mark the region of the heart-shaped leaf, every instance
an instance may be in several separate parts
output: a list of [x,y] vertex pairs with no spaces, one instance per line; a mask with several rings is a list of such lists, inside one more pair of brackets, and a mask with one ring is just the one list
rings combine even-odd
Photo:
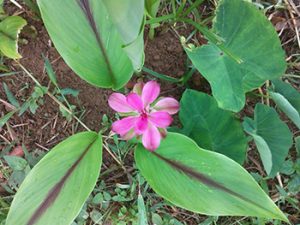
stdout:
[[135,152],[135,159],[138,167],[142,174],[154,190],[163,197],[174,204],[181,207],[194,212],[210,215],[227,215],[260,217],[278,219],[288,221],[284,214],[280,211],[272,201],[254,180],[250,174],[237,163],[229,158],[221,154],[199,148],[195,142],[187,137],[180,134],[170,133],[161,143],[160,147],[154,152],[150,152],[139,145]]
[[101,136],[93,132],[84,132],[75,135],[62,142],[52,149],[32,170],[23,182],[14,199],[11,206],[6,223],[8,225],[62,225],[71,224],[80,211],[84,203],[94,187],[98,178],[102,161],[102,143]]
[[265,169],[267,173],[270,177],[274,177],[280,170],[284,161],[288,154],[288,152],[293,143],[292,139],[292,135],[288,127],[285,123],[281,121],[278,115],[274,109],[265,105],[261,104],[256,104],[255,111],[254,120],[246,117],[243,124],[245,131],[253,137],[259,152]]
[[233,159],[241,164],[243,163],[246,155],[247,142],[241,123],[236,119],[232,113],[219,108],[214,98],[206,94],[188,89],[184,93],[180,103],[180,119],[183,125],[182,133],[183,133],[195,140],[200,147],[221,153]]
[[211,43],[207,45],[197,48],[191,47],[185,47],[186,52],[194,65],[209,82],[212,88],[213,94],[221,108],[231,110],[236,112],[242,109],[245,103],[245,93],[254,89],[262,85],[266,80],[278,78],[283,74],[286,68],[284,53],[281,47],[279,38],[272,25],[262,13],[257,10],[253,4],[242,0],[220,0],[216,13],[216,17],[213,24],[213,29],[215,33],[224,39],[224,46],[227,50],[227,53],[222,51],[218,46]]
[[[120,11],[112,11],[107,8],[104,1],[92,0],[80,0],[68,1],[54,0],[50,1],[46,0],[38,0],[39,6],[44,23],[57,49],[69,66],[82,78],[90,83],[100,87],[118,89],[128,82],[134,71],[133,64],[123,47],[129,43],[123,41],[123,37],[115,23],[114,18],[117,16],[109,13],[117,13]],[[123,17],[124,21],[128,19],[128,23],[123,21],[124,24],[131,24],[133,17]],[[142,24],[142,19],[133,25],[138,24],[138,29],[140,29]],[[134,3],[139,6],[143,3]],[[136,8],[133,4],[129,7]],[[132,27],[124,27],[126,30]]]
[[21,30],[27,23],[24,19],[18,16],[10,16],[1,21],[0,24],[0,52],[4,54],[6,56],[10,58],[15,59],[21,58],[21,56],[18,52],[18,36]]

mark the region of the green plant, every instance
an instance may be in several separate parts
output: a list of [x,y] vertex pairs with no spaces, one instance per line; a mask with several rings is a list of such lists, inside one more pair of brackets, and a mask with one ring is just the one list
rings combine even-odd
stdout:
[[[46,94],[59,104],[60,110],[67,119],[75,118],[87,131],[72,136],[59,144],[36,165],[23,182],[14,199],[7,220],[7,224],[70,224],[80,212],[87,213],[85,202],[96,184],[102,162],[102,147],[109,153],[129,177],[132,177],[123,164],[123,160],[131,149],[135,148],[135,161],[139,171],[156,193],[175,205],[196,213],[214,216],[209,218],[207,223],[215,223],[220,215],[259,217],[252,220],[258,223],[266,219],[274,219],[289,222],[286,216],[277,206],[278,202],[290,201],[296,209],[298,203],[289,197],[299,183],[298,164],[285,160],[293,143],[293,137],[288,127],[270,105],[256,104],[253,120],[234,113],[238,112],[245,106],[245,95],[266,83],[269,89],[267,95],[262,97],[268,101],[270,96],[281,110],[299,127],[298,92],[282,81],[278,81],[286,69],[284,54],[277,35],[272,25],[254,5],[242,0],[219,0],[211,30],[201,21],[199,15],[195,21],[187,16],[204,1],[198,0],[191,3],[171,1],[172,14],[156,17],[160,1],[112,1],[80,0],[67,2],[39,0],[38,4],[46,27],[56,47],[69,66],[81,77],[95,86],[116,89],[122,88],[129,80],[135,71],[143,69],[144,55],[143,33],[145,24],[151,24],[150,36],[154,38],[154,28],[162,22],[183,22],[192,26],[208,40],[208,44],[196,47],[182,37],[181,42],[193,66],[182,78],[176,79],[145,69],[154,76],[184,86],[197,68],[212,86],[213,97],[193,90],[186,90],[180,102],[180,118],[183,128],[171,128],[172,133],[166,130],[172,122],[171,114],[177,113],[179,107],[176,100],[169,98],[159,99],[159,85],[153,81],[144,84],[140,81],[127,96],[120,93],[113,93],[109,99],[109,105],[118,112],[117,118],[126,117],[112,124],[112,130],[129,142],[120,142],[112,133],[104,134],[110,124],[107,118],[103,119],[104,128],[98,133],[92,131],[75,115],[74,110],[59,87],[50,63],[46,59],[46,69],[50,79],[55,88],[54,94],[44,87],[19,63],[20,67],[35,81],[36,86],[33,97],[29,100],[30,108],[34,113],[40,97]],[[269,196],[265,178],[256,174],[250,175],[242,166],[246,156],[247,140],[242,128],[241,118],[245,132],[250,135],[249,140],[254,140],[268,178],[272,178],[280,173],[293,175],[293,180],[289,185],[290,191],[278,186],[280,196],[275,204]],[[139,189],[137,200],[137,207],[121,207],[118,213],[119,218],[128,216],[126,223],[135,223],[132,218],[138,217],[139,224],[148,224],[148,219],[143,195]],[[102,202],[104,198],[118,202],[132,201],[136,185],[116,187],[114,197],[98,191],[90,202],[96,204]],[[90,213],[94,223],[101,223],[103,215],[94,208]],[[176,220],[161,219],[153,214],[158,223],[182,224]],[[17,108],[19,107],[8,91],[6,91],[11,103]],[[0,125],[5,123],[12,114],[2,118]],[[144,10],[145,6],[149,20],[145,21]],[[113,217],[118,224],[123,224],[117,218]],[[274,86],[268,85],[271,79]],[[38,194],[31,198],[32,192]],[[264,188],[259,186],[258,181]]]

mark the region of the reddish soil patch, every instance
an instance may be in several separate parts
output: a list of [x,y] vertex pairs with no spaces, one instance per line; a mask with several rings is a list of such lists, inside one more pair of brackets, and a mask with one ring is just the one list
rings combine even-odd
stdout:
[[[70,99],[71,103],[82,108],[86,111],[82,120],[93,130],[97,131],[100,129],[102,116],[106,114],[113,119],[113,113],[108,106],[107,101],[109,95],[111,91],[107,89],[102,89],[94,87],[81,79],[69,68],[60,56],[53,45],[41,21],[36,21],[26,16],[25,17],[29,25],[34,26],[37,31],[36,37],[22,33],[21,38],[27,40],[28,44],[21,45],[19,51],[23,57],[19,62],[34,75],[43,86],[50,87],[51,91],[53,88],[44,70],[44,62],[42,54],[46,56],[51,62],[57,76],[60,88],[72,88],[80,91],[78,98],[79,102],[74,99]],[[76,130],[76,121],[67,123],[60,113],[57,104],[47,96],[44,96],[44,105],[41,105],[35,114],[27,112],[20,117],[14,116],[9,122],[18,139],[20,144],[24,144],[32,151],[37,148],[50,149],[59,142],[74,133],[85,130],[79,125]],[[154,40],[149,40],[146,33],[145,36],[146,50],[145,48],[146,57],[145,66],[157,72],[178,78],[185,73],[186,56],[176,35],[171,29],[158,31]],[[1,83],[5,82],[21,103],[30,96],[35,85],[31,79],[22,72],[17,75],[8,77],[0,78]],[[179,100],[184,88],[177,85],[166,82],[160,80],[161,84],[162,94],[175,97]],[[6,61],[12,71],[22,71],[13,61]],[[0,98],[7,101],[2,85],[0,86]],[[1,110],[2,115],[8,112],[3,106]],[[183,34],[188,34],[189,30],[181,29]],[[155,79],[152,77],[144,77],[145,81],[148,79]],[[7,136],[3,129],[3,135]],[[28,88],[23,87],[28,86]]]

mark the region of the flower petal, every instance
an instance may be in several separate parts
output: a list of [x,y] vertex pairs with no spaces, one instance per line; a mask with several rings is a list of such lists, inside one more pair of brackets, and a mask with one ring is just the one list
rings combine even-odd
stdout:
[[112,94],[111,94],[108,100],[108,103],[110,107],[114,110],[118,112],[125,113],[131,112],[135,110],[127,103],[126,95],[125,97],[123,94],[118,93],[114,93]]
[[141,135],[143,133],[144,133],[148,126],[148,119],[144,117],[143,118],[142,116],[138,118],[135,125],[135,130],[136,134]]
[[172,115],[175,114],[179,111],[180,104],[179,103],[176,99],[169,97],[165,98],[163,98],[158,101],[154,106],[153,108],[157,111],[163,111],[168,113]]
[[160,128],[166,128],[171,124],[173,120],[171,116],[166,112],[154,112],[149,115],[149,120],[156,126]]
[[144,107],[143,108],[143,103],[139,95],[135,93],[130,93],[127,97],[127,103],[133,108],[138,111],[142,111]]
[[131,129],[135,127],[136,122],[138,118],[139,117],[126,117],[126,118],[116,121],[112,124],[112,131],[122,136],[126,135]]
[[157,128],[153,125],[150,123],[149,122],[148,127],[144,133],[142,138],[142,142],[145,148],[151,151],[153,151],[159,147],[161,139],[161,135]]
[[150,104],[158,97],[160,92],[160,88],[159,84],[155,81],[148,81],[143,88],[142,93],[142,99],[145,108]]

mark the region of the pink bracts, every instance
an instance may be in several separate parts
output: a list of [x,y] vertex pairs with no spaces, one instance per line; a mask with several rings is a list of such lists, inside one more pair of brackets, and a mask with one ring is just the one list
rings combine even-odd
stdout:
[[144,84],[141,81],[134,86],[133,91],[126,96],[119,93],[113,93],[109,98],[108,102],[111,108],[118,112],[122,116],[126,116],[126,117],[113,123],[112,127],[112,131],[120,135],[123,139],[128,140],[136,136],[138,137],[142,136],[142,142],[145,148],[152,151],[159,147],[161,139],[165,137],[167,133],[166,128],[171,124],[173,120],[171,116],[179,111],[179,104],[177,100],[170,97],[160,98],[156,101],[160,93],[160,85],[155,81],[150,81]]

